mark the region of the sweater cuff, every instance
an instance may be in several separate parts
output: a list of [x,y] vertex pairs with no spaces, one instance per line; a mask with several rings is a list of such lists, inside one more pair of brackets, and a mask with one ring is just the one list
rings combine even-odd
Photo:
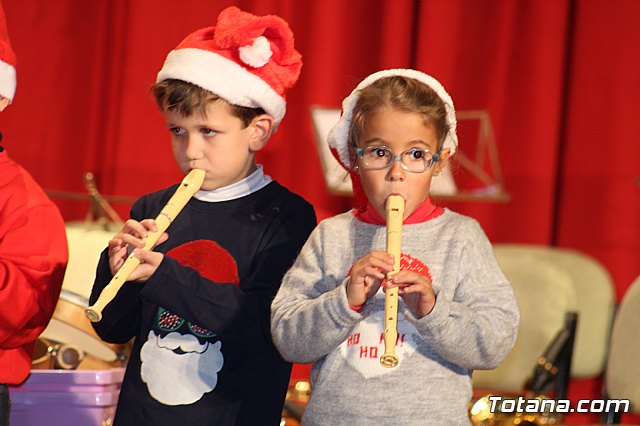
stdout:
[[346,290],[349,279],[347,276],[343,281],[337,288],[338,296],[338,307],[340,311],[342,311],[345,316],[351,320],[356,321],[361,320],[363,311],[367,306],[366,302],[360,309],[355,309],[349,304]]
[[408,321],[416,327],[420,332],[431,330],[444,324],[451,311],[451,302],[446,300],[446,298],[442,297],[440,299],[436,293],[436,302],[431,312],[427,315],[421,318],[417,318],[413,312],[405,306],[404,309],[404,314]]
[[153,303],[157,303],[154,299],[154,294],[162,290],[164,286],[163,284],[167,282],[176,281],[170,279],[168,272],[169,263],[173,260],[164,255],[163,259],[156,270],[144,284],[140,292],[141,297],[143,297],[149,300]]

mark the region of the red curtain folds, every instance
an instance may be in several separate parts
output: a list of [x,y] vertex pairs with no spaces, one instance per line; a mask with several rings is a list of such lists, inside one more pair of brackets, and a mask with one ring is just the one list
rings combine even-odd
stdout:
[[[269,174],[314,203],[320,219],[347,210],[352,203],[348,198],[330,195],[325,187],[310,118],[311,105],[336,107],[361,79],[378,68],[414,67],[435,75],[450,92],[459,110],[486,109],[490,112],[507,190],[512,198],[506,203],[446,202],[447,206],[478,219],[492,241],[549,244],[581,250],[604,263],[614,278],[618,301],[640,270],[640,187],[637,181],[640,171],[640,122],[635,117],[640,99],[640,2],[632,0],[533,1],[395,0],[314,0],[300,3],[293,0],[247,0],[220,2],[185,0],[88,1],[84,0],[3,0],[11,39],[18,58],[18,85],[15,103],[0,115],[0,126],[9,154],[25,166],[48,191],[84,192],[82,177],[85,171],[93,172],[103,194],[135,197],[182,179],[172,159],[167,132],[148,90],[167,53],[191,30],[214,24],[216,15],[231,3],[258,14],[276,13],[290,22],[305,63],[299,83],[288,95],[288,116],[259,158]],[[84,218],[88,203],[55,197],[67,221]],[[598,381],[571,387],[582,397],[598,397]],[[127,217],[128,202],[113,204],[121,215]]]

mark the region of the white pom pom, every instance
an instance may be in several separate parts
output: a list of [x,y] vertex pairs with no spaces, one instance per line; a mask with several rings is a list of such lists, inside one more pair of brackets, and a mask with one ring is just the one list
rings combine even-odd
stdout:
[[255,68],[259,68],[263,66],[268,62],[272,55],[269,41],[264,36],[260,36],[255,38],[252,44],[244,46],[239,48],[239,55],[241,60],[245,63]]

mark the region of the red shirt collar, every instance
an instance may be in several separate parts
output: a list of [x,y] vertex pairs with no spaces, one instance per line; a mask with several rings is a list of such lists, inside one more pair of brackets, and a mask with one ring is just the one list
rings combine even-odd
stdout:
[[[439,216],[444,212],[443,208],[432,204],[428,196],[413,213],[403,221],[403,224],[414,224],[428,221]],[[353,212],[354,216],[361,221],[366,223],[386,226],[386,219],[381,216],[368,201],[364,210],[355,209]]]

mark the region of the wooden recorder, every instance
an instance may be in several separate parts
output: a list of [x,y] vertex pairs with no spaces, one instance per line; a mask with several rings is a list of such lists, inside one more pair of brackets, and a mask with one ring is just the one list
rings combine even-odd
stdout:
[[[185,177],[175,192],[155,219],[157,230],[154,232],[148,232],[143,250],[150,250],[180,212],[197,191],[200,189],[204,181],[205,171],[201,169],[192,169]],[[85,310],[85,315],[93,322],[99,322],[102,318],[102,311],[106,305],[112,301],[122,286],[127,280],[130,275],[140,263],[140,260],[136,257],[132,251],[123,264],[106,287],[102,291],[96,302]]]
[[[387,252],[393,255],[395,262],[393,271],[387,273],[387,280],[400,270],[402,231],[402,226],[405,204],[405,200],[400,195],[392,195],[387,198],[385,206],[386,212],[386,234],[387,236],[386,247]],[[398,336],[397,327],[398,303],[398,287],[390,288],[387,287],[385,291],[385,308],[384,335],[385,352],[380,358],[381,365],[388,368],[392,368],[398,365],[399,360],[395,352],[395,348]]]

